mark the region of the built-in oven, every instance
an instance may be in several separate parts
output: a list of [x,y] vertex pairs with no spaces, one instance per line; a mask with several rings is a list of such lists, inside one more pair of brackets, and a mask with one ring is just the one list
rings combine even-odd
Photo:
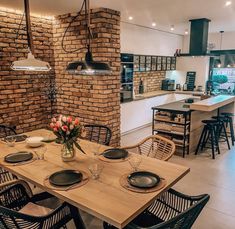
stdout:
[[133,54],[128,54],[124,53],[122,54],[121,55],[121,90],[120,94],[121,102],[133,101],[133,71],[134,67],[133,58]]

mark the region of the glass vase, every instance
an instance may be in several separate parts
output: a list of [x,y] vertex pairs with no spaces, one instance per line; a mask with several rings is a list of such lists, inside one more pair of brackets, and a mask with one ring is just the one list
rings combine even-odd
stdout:
[[69,142],[67,142],[62,145],[61,154],[62,160],[65,162],[73,161],[75,158],[75,153],[74,144]]

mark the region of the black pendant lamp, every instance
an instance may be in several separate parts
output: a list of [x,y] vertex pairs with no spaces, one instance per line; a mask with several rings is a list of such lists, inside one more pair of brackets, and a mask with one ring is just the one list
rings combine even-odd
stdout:
[[85,8],[86,25],[87,37],[87,51],[85,57],[85,61],[76,61],[69,63],[66,69],[70,74],[92,75],[102,75],[109,74],[111,73],[111,69],[108,64],[101,62],[94,61],[93,58],[90,46],[92,35],[90,28],[90,7],[89,0],[84,0]]
[[51,68],[48,62],[46,62],[39,60],[35,59],[34,54],[33,56],[34,49],[33,44],[32,33],[31,28],[30,17],[29,0],[24,0],[25,13],[26,17],[26,23],[27,35],[28,45],[29,51],[27,59],[16,61],[13,62],[11,66],[12,71],[13,70],[20,71],[50,71],[51,69]]

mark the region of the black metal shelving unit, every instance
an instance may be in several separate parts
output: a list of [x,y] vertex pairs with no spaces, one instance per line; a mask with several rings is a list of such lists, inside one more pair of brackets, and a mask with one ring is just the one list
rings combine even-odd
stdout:
[[[183,156],[184,158],[186,153],[189,154],[190,132],[190,128],[191,112],[189,108],[185,108],[185,104],[181,102],[174,102],[176,103],[172,103],[155,107],[152,108],[153,113],[152,120],[152,134],[158,134],[166,137],[167,135],[169,139],[172,139],[175,143],[177,148],[181,148]],[[182,126],[183,131],[182,132],[169,130],[164,130],[156,128],[156,124],[158,124],[158,123],[170,125],[175,126],[173,125]],[[161,112],[165,112],[169,113],[169,119],[163,119],[159,118],[159,113]],[[179,121],[174,121],[174,118],[178,116],[176,115],[181,115],[183,119],[183,122]],[[182,144],[179,144],[179,142],[175,142],[174,139],[175,137],[177,138],[181,138],[182,140]]]

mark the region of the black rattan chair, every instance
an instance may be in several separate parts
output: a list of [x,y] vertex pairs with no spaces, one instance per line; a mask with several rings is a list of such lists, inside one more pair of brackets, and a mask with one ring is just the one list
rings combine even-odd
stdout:
[[0,229],[11,229],[15,228],[20,229],[30,228],[37,229],[51,229],[66,228],[66,224],[71,220],[73,220],[75,224],[75,228],[82,229],[86,229],[77,208],[65,202],[63,203],[55,209],[46,214],[40,215],[32,214],[25,214],[24,208],[29,204],[34,204],[38,202],[37,196],[32,196],[31,191],[26,183],[18,183],[1,192],[0,195]]
[[3,138],[10,135],[16,135],[16,132],[14,128],[8,126],[2,125],[0,125],[0,138]]
[[[4,169],[0,167],[0,191],[9,186],[10,185],[14,184],[17,178],[17,177]],[[14,128],[3,125],[0,125],[0,138],[3,138],[10,135],[15,135],[16,133],[14,129]]]
[[[188,196],[178,192],[172,189],[171,189],[161,195],[157,200],[155,200],[153,204],[142,213],[138,216],[129,224],[124,229],[145,229],[143,228],[152,229],[190,229],[209,199],[209,195],[205,194],[198,196]],[[113,229],[116,228],[104,222],[104,229]]]
[[86,135],[85,139],[101,144],[109,146],[111,138],[112,134],[111,130],[106,126],[95,124],[88,124],[84,126],[86,131]]
[[16,180],[17,182],[17,177],[11,173],[7,171],[1,167],[0,168],[0,191],[1,191],[7,187],[14,184],[15,182]]

